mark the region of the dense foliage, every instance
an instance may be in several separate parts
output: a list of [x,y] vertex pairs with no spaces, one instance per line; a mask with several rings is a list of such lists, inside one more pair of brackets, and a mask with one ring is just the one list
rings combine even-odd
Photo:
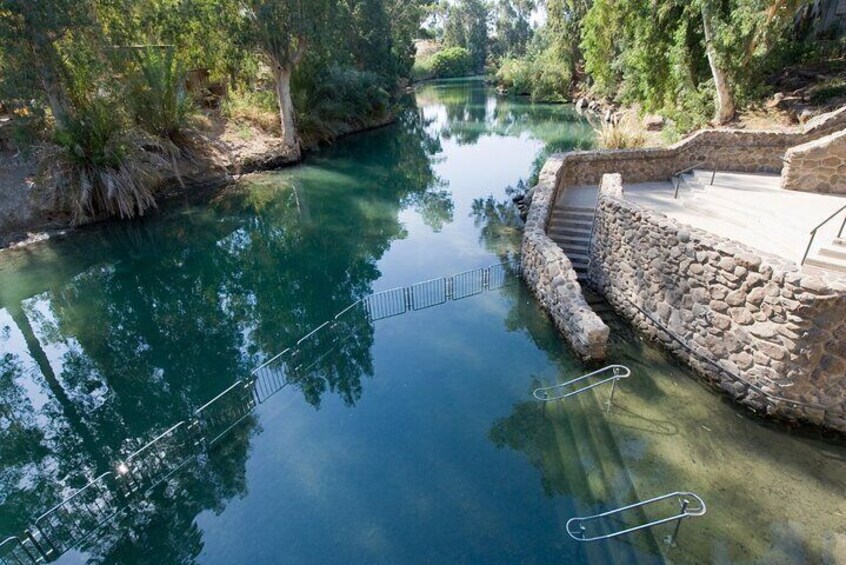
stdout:
[[[659,112],[672,118],[679,130],[688,130],[712,120],[720,124],[732,120],[737,109],[761,99],[766,78],[788,65],[826,58],[826,50],[842,51],[842,44],[824,40],[802,23],[812,1],[806,0],[457,0],[441,5],[434,18],[433,34],[446,46],[462,46],[472,53],[476,67],[487,66],[499,85],[515,93],[531,95],[535,99],[562,101],[581,93],[641,107],[645,112]],[[820,97],[838,95],[844,88],[835,84]],[[543,22],[538,28],[531,25],[533,14],[544,14]]]
[[[0,1],[0,105],[15,116],[19,129],[29,132],[29,144],[46,144],[54,172],[51,197],[64,202],[69,195],[93,195],[74,213],[77,221],[104,213],[141,214],[154,201],[141,191],[142,182],[126,183],[126,168],[141,171],[150,163],[174,162],[172,151],[189,142],[193,115],[202,107],[234,120],[248,117],[267,126],[268,102],[275,104],[276,126],[268,128],[296,150],[301,141],[312,143],[328,139],[386,115],[398,85],[410,76],[414,55],[414,41],[430,0],[51,0],[47,2]],[[117,204],[114,194],[137,193],[140,197]]]

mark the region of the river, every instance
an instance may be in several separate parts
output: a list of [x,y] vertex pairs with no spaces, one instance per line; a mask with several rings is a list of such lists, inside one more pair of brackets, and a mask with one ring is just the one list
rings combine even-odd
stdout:
[[[633,369],[606,411],[607,387],[552,405],[534,401],[532,389],[586,373],[519,281],[486,292],[376,322],[364,320],[342,345],[321,356],[322,366],[262,401],[228,434],[148,493],[133,492],[122,513],[61,556],[63,562],[154,563],[473,563],[632,562],[842,563],[846,550],[846,447],[840,442],[797,433],[758,420],[702,385],[693,374],[648,344],[610,312],[602,313],[612,328],[611,359]],[[247,176],[203,203],[175,203],[146,220],[96,225],[41,244],[0,253],[0,539],[23,532],[36,517],[102,473],[118,473],[114,463],[179,421],[189,421],[195,410],[333,316],[369,294],[515,259],[521,225],[510,197],[529,183],[549,152],[591,147],[593,129],[570,108],[499,97],[480,81],[457,80],[418,85],[393,126],[354,136],[312,154],[298,167]],[[565,531],[566,520],[674,491],[695,491],[709,504],[706,516],[686,519],[674,546],[664,541],[672,525],[597,543],[575,542]],[[627,517],[630,524],[676,511],[669,505]]]

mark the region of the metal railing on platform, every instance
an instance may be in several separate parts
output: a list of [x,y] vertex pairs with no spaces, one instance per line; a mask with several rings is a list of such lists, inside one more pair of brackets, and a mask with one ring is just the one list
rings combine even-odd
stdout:
[[[846,211],[846,205],[844,205],[820,223],[809,232],[809,240],[806,248],[800,263],[800,265],[804,265],[810,252],[818,231],[836,217],[843,212]],[[836,237],[841,238],[846,227],[846,214],[844,217]]]
[[52,561],[87,538],[121,512],[134,497],[145,496],[203,454],[254,413],[255,408],[291,383],[303,378],[332,352],[354,336],[363,325],[409,312],[425,309],[505,286],[519,277],[520,263],[517,257],[511,261],[370,295],[354,303],[304,336],[293,346],[272,357],[253,370],[249,376],[238,380],[195,411],[189,419],[175,424],[117,462],[111,471],[102,474],[37,518],[22,536],[12,536],[0,543],[0,565],[27,565]]
[[[610,365],[603,368],[557,385],[536,388],[533,392],[533,396],[538,400],[546,402],[551,401],[562,400],[582,393],[607,383],[611,383],[611,390],[608,402],[608,410],[612,405],[616,384],[618,380],[627,378],[632,374],[628,367],[621,365]],[[593,377],[611,374],[599,381],[573,389],[574,385],[582,383]]]
[[[569,536],[577,541],[586,542],[609,539],[672,522],[676,523],[673,533],[667,539],[668,544],[673,544],[677,538],[681,522],[686,518],[702,516],[706,513],[706,504],[697,494],[690,492],[674,492],[609,511],[589,516],[571,518],[566,523],[566,529]],[[608,533],[597,533],[593,535],[588,535],[588,524],[599,522],[612,517],[617,518],[626,512],[633,510],[640,510],[648,506],[674,498],[678,501],[679,511],[667,516],[644,523],[618,529]],[[691,507],[691,500],[695,501],[695,506]]]

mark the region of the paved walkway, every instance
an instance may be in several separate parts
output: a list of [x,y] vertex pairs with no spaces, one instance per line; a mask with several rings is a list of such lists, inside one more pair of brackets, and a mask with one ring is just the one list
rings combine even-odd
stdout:
[[[709,186],[711,172],[697,172],[696,176],[703,188],[693,190],[683,187],[677,200],[673,200],[673,185],[667,182],[628,184],[624,185],[624,194],[628,200],[656,210],[683,223],[735,240],[760,250],[797,262],[801,260],[812,229],[846,203],[846,196],[825,195],[783,190],[779,188],[779,175],[731,173],[717,173],[714,185]],[[818,232],[812,254],[821,246],[831,244],[842,221],[842,214]],[[578,197],[585,198],[586,194],[577,194]]]

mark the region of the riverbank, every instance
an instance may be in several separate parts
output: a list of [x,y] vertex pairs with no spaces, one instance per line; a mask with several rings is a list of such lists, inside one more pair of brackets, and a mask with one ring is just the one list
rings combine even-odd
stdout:
[[[217,117],[205,116],[200,125],[190,133],[192,140],[199,149],[190,155],[181,155],[173,161],[173,168],[149,172],[155,180],[154,194],[157,206],[179,199],[199,200],[210,197],[216,190],[238,178],[243,174],[288,167],[301,163],[308,154],[319,149],[321,144],[312,142],[301,149],[287,146],[278,138],[251,124],[223,120]],[[38,163],[34,155],[25,155],[19,151],[3,150],[0,155],[0,252],[7,248],[18,248],[64,234],[78,226],[72,226],[69,213],[54,207],[39,196],[38,175]],[[390,125],[397,119],[393,111],[379,118],[368,120],[336,135],[335,140]],[[121,220],[114,217],[96,219],[84,225]]]

